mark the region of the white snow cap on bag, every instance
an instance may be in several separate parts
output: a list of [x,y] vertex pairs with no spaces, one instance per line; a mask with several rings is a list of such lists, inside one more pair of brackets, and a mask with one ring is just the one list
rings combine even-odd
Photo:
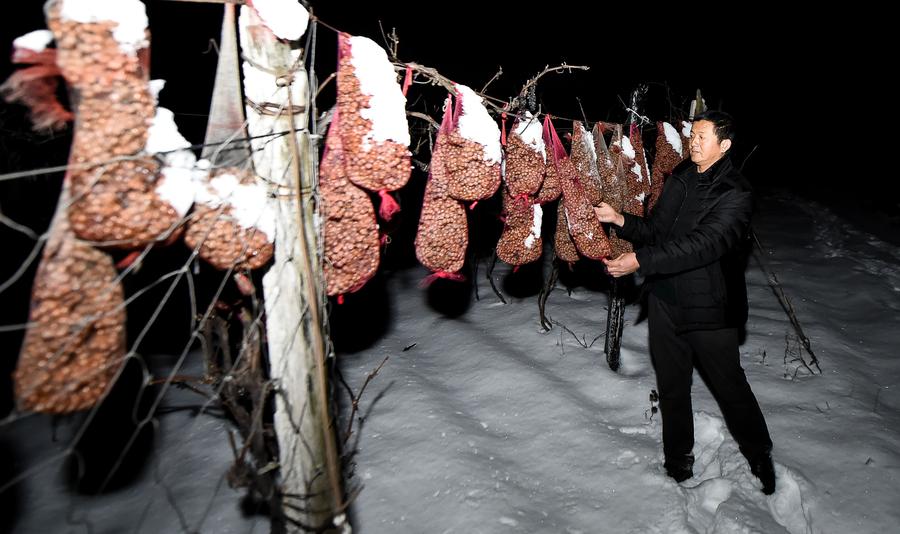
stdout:
[[543,130],[541,122],[534,117],[530,112],[526,111],[523,119],[518,120],[514,131],[529,146],[541,154],[546,164],[546,151],[545,144],[543,140]]
[[268,208],[268,196],[266,184],[258,181],[250,184],[242,184],[234,174],[225,173],[213,177],[205,187],[198,187],[196,201],[211,208],[217,208],[224,204],[231,208],[231,215],[240,227],[247,229],[255,228],[260,232],[264,234],[268,242],[274,242],[275,230],[275,213]]
[[362,93],[370,97],[369,106],[360,111],[360,116],[372,122],[372,127],[363,140],[363,150],[370,150],[373,143],[381,143],[390,140],[407,147],[411,143],[406,112],[406,99],[398,82],[396,73],[384,50],[373,41],[365,37],[354,36],[349,39],[351,54],[351,62]]
[[35,30],[16,38],[13,42],[13,47],[22,50],[30,50],[36,52],[42,52],[54,39],[52,32],[48,30]]
[[676,153],[681,154],[683,150],[682,139],[675,127],[667,122],[663,122],[663,128],[666,141],[671,145]]
[[499,127],[492,117],[488,114],[481,97],[470,88],[461,84],[453,84],[462,100],[462,110],[458,122],[460,134],[467,139],[477,142],[484,146],[484,159],[491,164],[499,164],[502,158],[502,152]]
[[85,23],[110,21],[118,24],[113,30],[113,35],[123,51],[134,54],[139,49],[149,45],[145,34],[148,24],[148,20],[144,3],[138,0],[64,0],[61,5],[60,14],[61,19]]
[[309,19],[309,12],[296,0],[249,0],[248,4],[256,11],[262,21],[278,38],[288,40],[298,40],[307,30]]

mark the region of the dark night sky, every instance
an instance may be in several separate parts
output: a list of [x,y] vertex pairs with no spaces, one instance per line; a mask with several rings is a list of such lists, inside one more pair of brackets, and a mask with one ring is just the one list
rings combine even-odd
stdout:
[[[450,78],[479,90],[502,66],[503,74],[486,92],[503,99],[517,93],[524,82],[547,65],[569,64],[591,66],[590,72],[545,76],[538,88],[544,110],[563,117],[581,118],[579,99],[589,120],[621,121],[626,117],[621,103],[640,82],[651,85],[644,109],[652,120],[670,118],[666,89],[676,107],[688,102],[697,88],[702,89],[709,105],[731,112],[739,124],[738,156],[759,145],[748,165],[748,174],[757,181],[810,182],[806,169],[818,159],[809,157],[842,101],[846,89],[870,71],[862,66],[868,48],[877,49],[876,16],[866,23],[867,40],[848,36],[850,12],[836,15],[768,11],[732,6],[703,9],[694,6],[678,10],[633,4],[589,3],[550,4],[528,9],[513,1],[402,2],[313,2],[314,12],[328,25],[382,42],[379,21],[386,32],[395,27],[400,39],[399,58],[434,67]],[[221,7],[216,5],[146,0],[152,34],[152,77],[169,80],[160,102],[174,111],[185,136],[194,143],[202,140],[215,63],[208,41],[218,38]],[[5,79],[10,37],[44,26],[40,2],[34,1],[17,16],[4,18],[0,73]],[[320,25],[317,50],[320,80],[334,70],[335,33]],[[433,96],[414,91],[409,98],[414,105],[438,106]],[[9,127],[9,110],[4,110],[5,128]],[[777,165],[787,172],[774,172],[770,165]],[[325,91],[323,105],[330,95]]]

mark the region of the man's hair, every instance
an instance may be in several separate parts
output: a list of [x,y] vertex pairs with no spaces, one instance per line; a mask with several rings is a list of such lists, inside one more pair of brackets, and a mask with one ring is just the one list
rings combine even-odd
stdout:
[[720,143],[726,139],[728,139],[734,142],[735,134],[734,120],[731,115],[725,112],[716,110],[708,110],[699,114],[694,117],[694,122],[704,120],[710,122],[714,125],[715,131],[717,138]]

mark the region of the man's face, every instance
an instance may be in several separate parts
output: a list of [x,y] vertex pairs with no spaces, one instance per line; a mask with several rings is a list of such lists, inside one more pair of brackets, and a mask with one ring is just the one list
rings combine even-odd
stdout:
[[730,146],[730,139],[720,143],[715,131],[714,124],[709,121],[701,120],[693,123],[690,138],[690,158],[699,168],[700,172],[703,172],[722,157]]

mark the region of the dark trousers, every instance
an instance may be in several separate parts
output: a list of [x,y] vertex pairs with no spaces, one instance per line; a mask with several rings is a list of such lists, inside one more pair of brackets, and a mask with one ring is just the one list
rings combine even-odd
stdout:
[[677,334],[671,318],[670,305],[651,294],[648,299],[650,352],[657,379],[660,409],[662,417],[663,442],[667,465],[683,462],[692,452],[694,437],[691,391],[693,368],[695,364],[706,380],[723,414],[727,425],[743,454],[749,459],[771,450],[772,445],[765,420],[740,364],[737,329],[697,330]]

